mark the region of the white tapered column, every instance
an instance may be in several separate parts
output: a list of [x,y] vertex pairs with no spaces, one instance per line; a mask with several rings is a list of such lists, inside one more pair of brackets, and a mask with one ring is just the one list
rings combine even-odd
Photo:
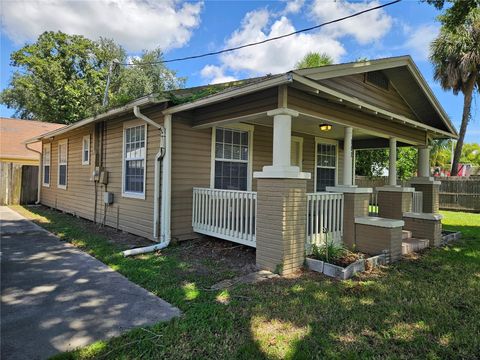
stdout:
[[389,185],[392,186],[396,186],[397,184],[397,170],[396,166],[397,150],[397,141],[395,137],[391,137],[389,143]]
[[418,148],[418,177],[425,178],[431,177],[430,176],[430,167],[429,163],[430,151],[428,146],[423,146]]
[[352,137],[353,131],[352,127],[346,127],[344,130],[344,153],[343,186],[353,186],[352,179]]

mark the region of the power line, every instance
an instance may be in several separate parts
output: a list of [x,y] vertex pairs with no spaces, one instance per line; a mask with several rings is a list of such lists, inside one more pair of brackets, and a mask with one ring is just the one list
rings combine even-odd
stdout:
[[302,29],[286,34],[267,39],[261,41],[250,43],[234,47],[213,52],[206,53],[184,57],[178,58],[169,59],[161,61],[150,62],[140,63],[120,63],[120,65],[130,66],[147,65],[152,65],[162,63],[168,63],[188,60],[201,58],[220,54],[234,51],[266,43],[313,30],[332,24],[342,21],[376,10],[387,7],[400,2],[402,0],[395,0],[388,3],[374,7],[340,18],[326,22],[310,27]]

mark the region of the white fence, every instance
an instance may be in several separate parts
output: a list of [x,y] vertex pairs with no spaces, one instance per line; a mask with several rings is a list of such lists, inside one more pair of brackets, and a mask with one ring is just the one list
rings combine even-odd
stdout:
[[256,246],[256,216],[257,196],[256,192],[212,189],[204,188],[193,188],[193,205],[192,222],[193,230],[196,232],[254,247]]
[[419,213],[423,213],[423,192],[419,191],[414,191],[412,196],[412,212]]
[[332,240],[336,242],[341,242],[343,233],[343,222],[344,198],[342,193],[337,193],[320,192],[316,193],[307,193],[307,229],[306,248],[308,252],[312,244],[320,244],[324,242],[327,235],[329,240]]

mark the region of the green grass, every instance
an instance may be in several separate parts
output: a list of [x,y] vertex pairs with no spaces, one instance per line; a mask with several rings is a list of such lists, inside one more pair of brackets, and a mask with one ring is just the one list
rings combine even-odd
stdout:
[[298,278],[273,280],[256,285],[246,285],[218,292],[205,290],[221,276],[202,276],[188,271],[188,265],[180,260],[178,247],[168,247],[161,255],[151,254],[135,258],[123,258],[116,247],[98,235],[86,233],[77,220],[70,216],[42,208],[15,209],[34,219],[44,227],[85,250],[124,275],[182,310],[182,316],[168,323],[161,323],[147,329],[135,329],[118,338],[96,343],[88,347],[57,356],[64,359],[106,358],[117,359],[157,358],[186,359],[274,359],[295,358],[301,359],[322,358],[343,359],[400,358],[423,359],[478,359],[480,355],[480,214],[445,212],[445,228],[462,230],[464,236],[461,241],[448,247],[430,250],[416,259],[405,260],[385,268],[381,271],[348,281],[340,282],[307,272]]

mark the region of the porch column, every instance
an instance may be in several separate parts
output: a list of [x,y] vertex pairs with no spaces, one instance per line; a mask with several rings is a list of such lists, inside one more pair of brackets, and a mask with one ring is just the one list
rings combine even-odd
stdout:
[[391,137],[389,143],[389,185],[392,186],[396,186],[397,184],[397,171],[396,167],[397,149],[397,141],[395,137]]
[[344,132],[344,158],[343,181],[343,186],[353,186],[352,177],[353,179],[352,172],[352,137],[353,131],[352,127],[345,127]]
[[422,147],[418,147],[418,177],[426,178],[430,177],[430,165],[429,163],[430,151],[428,146],[420,146]]
[[273,151],[272,166],[263,166],[263,171],[253,173],[257,181],[256,247],[256,263],[258,268],[284,274],[288,274],[294,272],[302,267],[304,261],[306,234],[306,195],[307,179],[310,179],[310,173],[300,172],[299,166],[291,166],[291,133],[292,117],[298,116],[298,112],[285,108],[280,108],[268,112],[267,116],[273,116]]

